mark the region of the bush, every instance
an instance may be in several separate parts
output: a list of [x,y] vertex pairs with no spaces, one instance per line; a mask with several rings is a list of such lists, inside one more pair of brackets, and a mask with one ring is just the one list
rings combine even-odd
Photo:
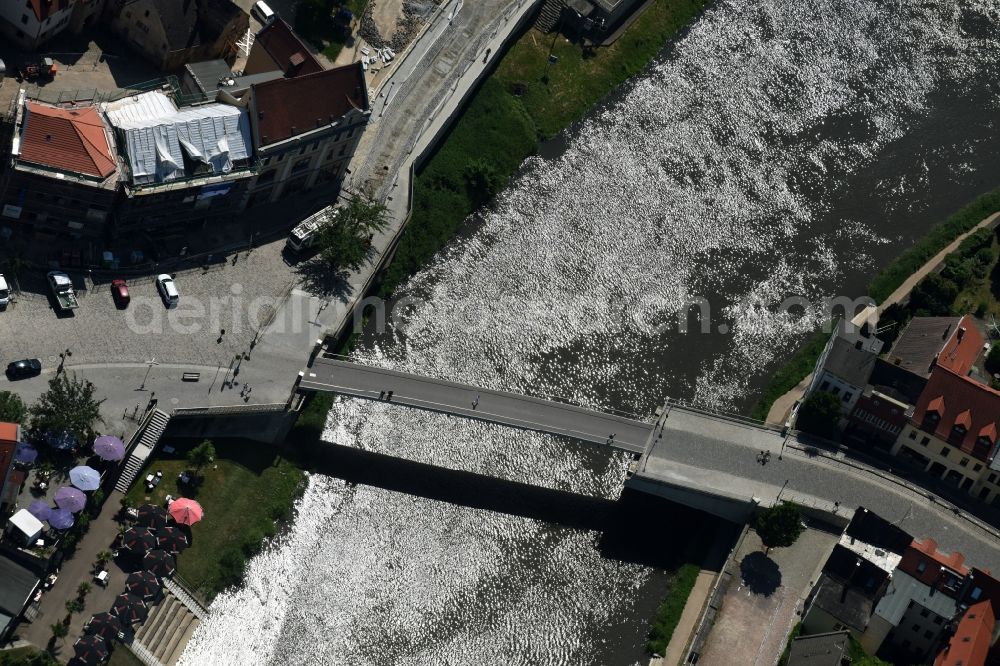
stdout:
[[672,580],[670,588],[665,598],[658,609],[650,630],[647,646],[649,653],[663,655],[683,612],[684,607],[697,579],[700,569],[696,564],[686,564],[680,567]]
[[910,297],[910,307],[914,310],[926,311],[933,316],[945,316],[951,314],[952,308],[960,290],[958,285],[939,274],[932,273],[919,282],[912,291]]
[[1000,373],[1000,341],[994,342],[984,362],[985,368],[990,374]]
[[869,295],[878,302],[882,302],[912,274],[955,239],[1000,209],[1000,188],[980,197],[935,227],[921,240],[898,257],[873,279],[869,287]]

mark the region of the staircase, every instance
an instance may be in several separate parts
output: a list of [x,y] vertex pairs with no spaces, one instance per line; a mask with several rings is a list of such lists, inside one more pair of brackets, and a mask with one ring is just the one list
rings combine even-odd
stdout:
[[154,659],[165,666],[173,666],[178,660],[192,634],[200,623],[200,619],[193,613],[189,607],[170,591],[170,588],[164,588],[164,598],[151,611],[148,617],[136,633],[134,643],[138,643],[150,653]]
[[170,420],[170,416],[165,412],[155,408],[140,430],[141,435],[139,440],[131,449],[131,453],[122,470],[115,488],[118,492],[127,493],[130,486],[143,467],[150,454],[154,451]]
[[544,33],[549,33],[555,28],[560,18],[564,5],[563,0],[546,0],[535,23],[535,28]]

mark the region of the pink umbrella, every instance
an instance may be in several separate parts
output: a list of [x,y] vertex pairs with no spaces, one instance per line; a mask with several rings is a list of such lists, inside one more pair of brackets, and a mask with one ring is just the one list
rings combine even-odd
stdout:
[[75,513],[81,511],[86,505],[87,499],[85,494],[76,488],[65,486],[57,490],[54,497],[55,502],[59,508]]
[[181,498],[174,501],[170,506],[168,511],[175,521],[180,524],[191,525],[199,521],[203,518],[203,510],[199,503],[193,500],[186,498]]

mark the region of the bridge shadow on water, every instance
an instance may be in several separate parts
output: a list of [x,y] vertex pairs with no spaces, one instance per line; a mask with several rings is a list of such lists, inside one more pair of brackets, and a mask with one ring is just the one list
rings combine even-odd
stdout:
[[324,442],[311,447],[307,457],[309,470],[352,483],[366,485],[472,508],[488,510],[597,533],[596,546],[603,557],[661,568],[673,568],[684,562],[704,560],[721,529],[731,525],[712,516],[654,496],[626,489],[616,501],[507,480],[467,471],[450,469],[387,455]]

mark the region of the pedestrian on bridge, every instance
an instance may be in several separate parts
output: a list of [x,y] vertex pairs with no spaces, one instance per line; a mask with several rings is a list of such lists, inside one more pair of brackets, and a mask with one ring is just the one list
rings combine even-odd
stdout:
[[478,406],[480,399],[480,395],[479,397],[478,393],[475,399],[472,404],[473,409],[475,410]]

